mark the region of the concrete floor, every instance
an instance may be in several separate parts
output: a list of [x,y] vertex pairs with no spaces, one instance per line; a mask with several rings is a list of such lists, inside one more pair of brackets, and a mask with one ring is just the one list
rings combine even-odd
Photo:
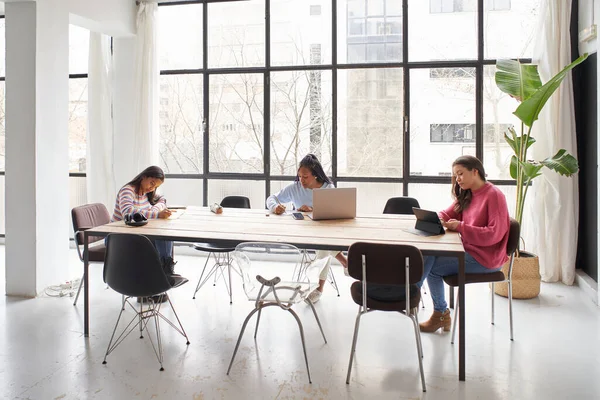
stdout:
[[[142,340],[134,333],[108,357],[108,365],[101,365],[120,305],[120,296],[103,285],[101,266],[91,267],[91,336],[83,338],[83,303],[73,307],[73,298],[41,296],[35,299],[0,298],[0,391],[2,398],[23,399],[383,399],[600,399],[600,310],[579,288],[555,284],[543,284],[541,295],[536,299],[515,301],[515,342],[509,341],[507,300],[497,296],[496,326],[490,324],[489,291],[486,285],[472,285],[467,292],[467,382],[458,382],[457,346],[450,345],[450,334],[423,334],[424,359],[427,393],[421,391],[414,337],[410,320],[395,313],[372,313],[363,318],[350,385],[345,383],[354,322],[357,310],[349,295],[350,278],[344,277],[339,266],[334,266],[340,289],[340,298],[329,285],[317,307],[328,341],[325,345],[309,308],[301,303],[296,309],[304,325],[313,384],[308,383],[297,326],[293,318],[280,310],[269,308],[263,314],[257,339],[252,338],[254,323],[249,324],[230,376],[225,374],[243,320],[253,306],[244,296],[239,278],[234,281],[234,300],[230,306],[223,282],[204,287],[192,301],[192,293],[204,258],[179,255],[177,271],[192,281],[170,294],[192,344],[185,346],[185,339],[163,324],[164,371],[160,372],[158,363],[147,338]],[[422,321],[431,313],[430,299],[426,296],[426,307],[419,316]],[[81,266],[74,251],[70,265],[78,272]],[[4,288],[4,268],[2,264],[0,282]]]

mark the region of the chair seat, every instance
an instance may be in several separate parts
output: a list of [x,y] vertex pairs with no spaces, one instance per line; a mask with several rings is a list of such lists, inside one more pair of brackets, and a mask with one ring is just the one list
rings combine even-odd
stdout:
[[106,250],[106,246],[103,242],[102,243],[91,247],[89,247],[89,261],[92,262],[104,262]]
[[[500,271],[489,273],[481,273],[479,274],[475,273],[469,274],[465,274],[465,284],[475,283],[496,282],[501,282],[506,280],[504,273]],[[453,287],[458,287],[458,275],[451,275],[443,277],[446,284]]]
[[[397,285],[367,285],[367,308],[375,310],[401,312],[406,309],[405,292],[405,287]],[[358,305],[362,305],[362,281],[355,281],[351,286],[350,290],[353,301]],[[418,307],[420,300],[420,291],[415,284],[410,286],[410,308]]]
[[231,252],[235,251],[235,246],[233,247],[220,246],[216,244],[212,243],[195,243],[193,246],[196,250],[208,252],[220,252],[224,253]]

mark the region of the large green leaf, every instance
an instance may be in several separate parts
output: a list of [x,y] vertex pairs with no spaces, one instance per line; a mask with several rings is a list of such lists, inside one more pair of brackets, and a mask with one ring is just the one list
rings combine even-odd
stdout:
[[566,76],[569,71],[582,62],[589,56],[585,53],[566,67],[556,75],[529,97],[522,101],[514,113],[526,126],[531,127],[534,122],[538,119],[539,114],[547,101],[550,97],[560,85],[562,81]]
[[555,171],[561,175],[569,177],[579,171],[578,161],[564,149],[560,149],[553,157],[547,158],[540,163],[550,169]]
[[539,163],[531,162],[527,161],[529,162],[521,162],[520,165],[522,166],[522,170],[525,177],[529,180],[531,180],[541,175],[541,172],[540,172],[543,167],[543,165]]
[[514,154],[511,158],[509,169],[511,177],[516,180],[517,178],[517,168],[519,163],[517,158]]
[[[505,132],[504,136],[505,140],[513,150],[513,151],[518,157],[520,154],[522,136],[517,136],[517,135],[513,127],[509,127],[508,129],[511,134],[510,138]],[[536,141],[533,137],[529,136],[526,148],[527,150]]]
[[542,85],[537,69],[537,65],[523,64],[515,60],[504,59],[504,60],[497,60],[496,67],[495,80],[498,87],[502,92],[506,93],[520,101],[527,99],[533,95]]

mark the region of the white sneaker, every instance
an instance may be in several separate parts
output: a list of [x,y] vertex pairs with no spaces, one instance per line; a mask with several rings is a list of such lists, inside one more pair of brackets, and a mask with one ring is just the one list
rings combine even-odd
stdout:
[[317,289],[314,289],[308,296],[307,298],[314,304],[319,301],[320,298],[322,294],[322,292]]

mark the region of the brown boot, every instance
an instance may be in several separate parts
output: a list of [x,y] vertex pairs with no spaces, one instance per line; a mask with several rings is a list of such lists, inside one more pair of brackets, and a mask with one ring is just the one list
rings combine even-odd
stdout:
[[423,332],[432,333],[436,331],[440,328],[443,328],[444,331],[450,331],[451,323],[450,311],[447,308],[444,313],[435,310],[429,320],[423,323],[420,323],[420,331]]

